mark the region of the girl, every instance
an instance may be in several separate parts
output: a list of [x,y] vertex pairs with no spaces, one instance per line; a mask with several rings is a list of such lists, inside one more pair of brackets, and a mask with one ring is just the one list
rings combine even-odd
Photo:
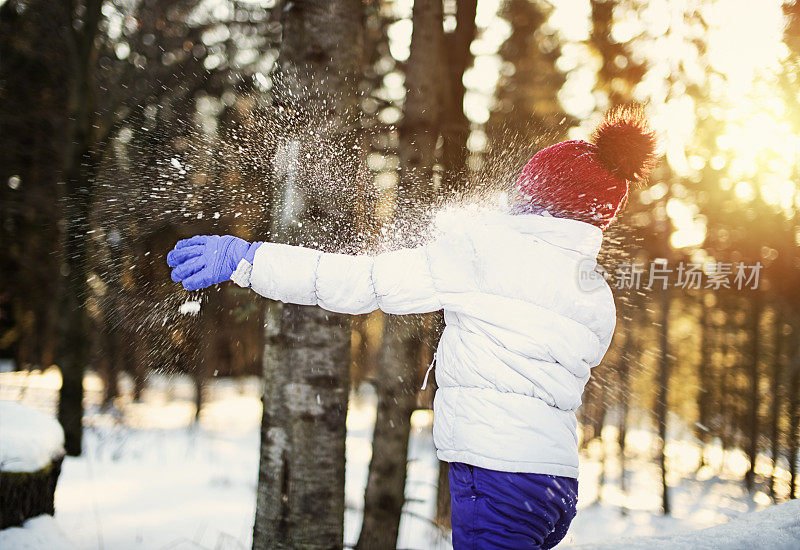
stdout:
[[562,540],[576,512],[578,459],[576,411],[591,368],[599,364],[609,346],[615,326],[615,307],[610,288],[600,279],[588,289],[579,271],[594,268],[604,232],[625,204],[630,183],[645,176],[654,160],[655,138],[639,109],[624,108],[611,111],[594,134],[592,142],[566,141],[541,150],[527,163],[516,183],[512,208],[438,228],[438,238],[423,246],[375,255],[345,255],[274,243],[249,243],[232,236],[197,236],[179,242],[167,257],[173,279],[191,291],[230,280],[268,298],[285,302],[319,306],[334,312],[358,314],[380,309],[389,314],[424,313],[444,309],[446,327],[438,344],[433,436],[439,459],[450,463],[453,539],[455,549],[548,549]]

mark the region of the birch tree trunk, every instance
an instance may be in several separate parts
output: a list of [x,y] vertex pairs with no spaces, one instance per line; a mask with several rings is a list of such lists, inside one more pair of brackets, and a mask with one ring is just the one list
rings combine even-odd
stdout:
[[[365,494],[363,523],[357,546],[359,550],[396,548],[400,520],[405,499],[406,465],[411,412],[415,408],[422,321],[418,316],[388,316],[384,328],[383,342],[376,383],[379,401],[373,440],[373,451]],[[415,0],[413,8],[413,27],[409,58],[407,63],[405,112],[399,134],[400,177],[398,184],[395,218],[400,217],[429,202],[434,198],[433,171],[442,107],[442,94],[439,82],[442,66],[441,58],[443,45],[442,4],[440,0]]]
[[[346,416],[348,401],[350,329],[347,317],[313,307],[271,304],[266,320],[265,373],[257,503],[253,542],[253,550],[343,548]],[[330,250],[352,238],[352,208],[348,199],[353,190],[358,161],[355,149],[358,117],[357,86],[361,68],[362,4],[357,0],[307,0],[288,2],[279,7],[283,33],[275,83],[274,111],[284,132],[276,146],[272,209],[272,240],[303,243]]]

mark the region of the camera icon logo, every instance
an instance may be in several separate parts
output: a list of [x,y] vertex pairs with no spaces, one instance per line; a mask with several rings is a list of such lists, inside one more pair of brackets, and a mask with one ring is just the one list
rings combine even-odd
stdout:
[[586,292],[591,292],[600,288],[605,285],[610,276],[604,267],[591,258],[584,258],[578,263],[577,276],[579,288]]

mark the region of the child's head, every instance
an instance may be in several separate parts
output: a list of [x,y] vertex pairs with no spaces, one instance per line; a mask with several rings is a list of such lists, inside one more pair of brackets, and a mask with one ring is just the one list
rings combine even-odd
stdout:
[[647,176],[655,160],[656,134],[649,128],[642,109],[638,107],[619,107],[609,112],[592,137],[591,142],[579,140],[561,142],[540,151],[530,159],[517,180],[516,189],[523,204],[546,210],[554,216],[583,221],[604,229],[610,225],[627,202],[629,184]]

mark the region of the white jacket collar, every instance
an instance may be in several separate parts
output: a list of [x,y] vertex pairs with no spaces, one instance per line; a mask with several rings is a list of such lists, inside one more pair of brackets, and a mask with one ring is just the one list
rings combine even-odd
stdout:
[[545,241],[562,248],[575,251],[583,255],[595,258],[599,252],[602,244],[603,236],[602,229],[587,223],[571,219],[533,214],[510,214],[504,213],[499,215],[505,223],[522,233],[533,234]]

